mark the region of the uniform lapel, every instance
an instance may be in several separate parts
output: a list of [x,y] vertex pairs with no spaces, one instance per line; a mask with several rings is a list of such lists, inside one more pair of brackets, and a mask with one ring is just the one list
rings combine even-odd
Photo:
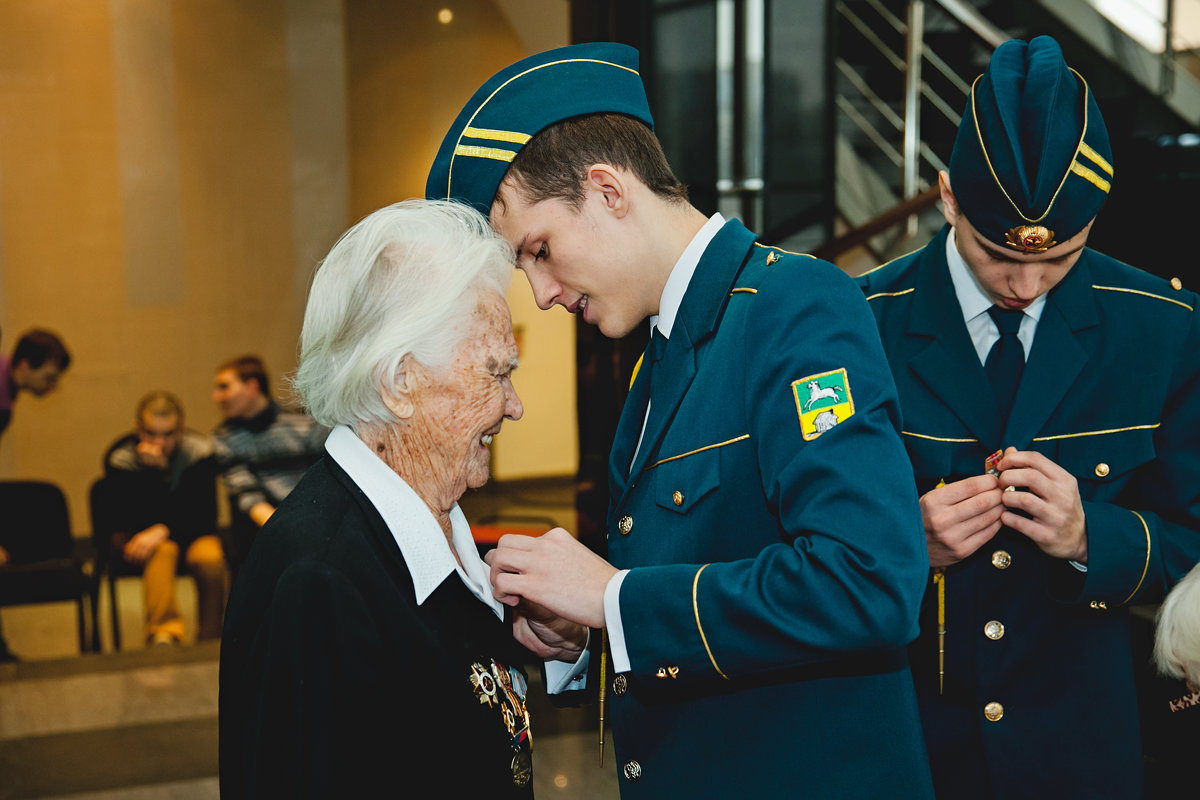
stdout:
[[624,492],[628,479],[631,460],[641,429],[649,394],[649,372],[644,368],[650,357],[650,347],[649,342],[638,367],[621,413],[615,433],[609,460],[610,495],[615,498],[620,497]]
[[1004,438],[1004,443],[1025,450],[1060,403],[1088,360],[1087,352],[1076,337],[1076,332],[1098,325],[1099,318],[1092,290],[1088,257],[1086,250],[1070,273],[1049,295],[1037,328],[1033,346],[1027,361]]
[[907,335],[928,339],[929,343],[909,360],[909,368],[944,405],[950,409],[977,438],[988,446],[1000,439],[999,413],[982,366],[967,331],[945,259],[945,242],[948,226],[920,257],[928,262],[921,265],[907,330]]
[[[620,478],[622,494],[635,484],[639,476],[657,454],[661,441],[696,374],[697,366],[697,350],[714,332],[734,282],[754,244],[755,236],[736,220],[730,220],[718,232],[702,255],[684,296],[662,360],[656,367],[655,390],[641,444],[627,481]],[[627,401],[618,428],[618,436],[632,441],[614,442],[613,458],[610,462],[610,476],[629,462],[615,463],[620,453],[631,451],[636,445],[642,414],[635,414],[637,420],[627,419],[632,404]]]

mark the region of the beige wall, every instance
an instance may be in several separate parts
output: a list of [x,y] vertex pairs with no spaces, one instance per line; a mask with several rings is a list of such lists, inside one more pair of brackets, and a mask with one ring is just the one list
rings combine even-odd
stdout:
[[[0,349],[8,353],[20,332],[37,324],[62,334],[75,359],[58,392],[43,399],[22,396],[0,445],[0,476],[52,479],[67,489],[76,531],[88,530],[86,492],[108,443],[132,423],[132,406],[146,390],[163,387],[181,395],[192,426],[208,431],[219,421],[209,395],[213,368],[228,357],[254,351],[265,358],[275,384],[295,366],[296,343],[310,271],[344,227],[380,205],[423,193],[425,172],[444,131],[474,88],[491,73],[529,52],[567,42],[567,2],[465,2],[454,6],[455,22],[442,26],[435,16],[442,3],[314,0],[0,0]],[[577,463],[574,406],[574,327],[565,313],[538,313],[519,275],[512,291],[515,324],[522,332],[522,366],[516,381],[528,409],[525,421],[508,427],[495,443],[497,477],[573,474]]]

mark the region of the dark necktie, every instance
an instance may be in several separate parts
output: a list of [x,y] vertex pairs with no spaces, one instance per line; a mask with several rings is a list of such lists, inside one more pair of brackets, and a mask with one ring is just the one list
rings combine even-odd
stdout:
[[668,340],[659,330],[656,325],[652,330],[651,340],[648,349],[648,353],[650,357],[650,388],[651,394],[653,391],[653,383],[654,375],[664,354]]
[[637,454],[640,450],[654,385],[654,377],[666,348],[668,340],[655,325],[652,329],[651,339],[643,356],[638,377],[640,382],[645,381],[645,404],[642,408],[642,425],[639,431],[639,436],[634,448],[628,469],[632,469],[632,461],[636,459]]
[[998,407],[1000,411],[1002,425],[1006,426],[1025,363],[1025,356],[1023,346],[1017,335],[1024,313],[1020,310],[1011,311],[992,306],[987,312],[999,329],[1000,337],[992,346],[987,356],[984,366]]

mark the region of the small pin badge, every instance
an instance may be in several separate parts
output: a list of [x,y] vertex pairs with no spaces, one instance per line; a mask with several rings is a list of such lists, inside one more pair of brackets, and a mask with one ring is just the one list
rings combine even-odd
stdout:
[[1058,244],[1054,239],[1054,232],[1040,226],[1021,225],[1010,229],[1005,233],[1007,245],[1016,250],[1028,253],[1041,253]]
[[773,264],[780,260],[780,256],[774,251],[770,251],[767,256],[766,263],[769,265]]

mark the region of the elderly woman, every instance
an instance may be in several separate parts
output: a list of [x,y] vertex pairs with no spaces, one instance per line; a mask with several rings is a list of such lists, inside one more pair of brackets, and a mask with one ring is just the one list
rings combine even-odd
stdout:
[[222,797],[398,797],[413,786],[435,785],[430,797],[531,797],[531,742],[525,700],[528,651],[515,642],[457,501],[467,488],[483,486],[489,475],[489,446],[505,419],[519,420],[523,408],[510,379],[518,359],[504,294],[512,272],[511,253],[478,213],[460,204],[412,200],[381,209],[356,224],[337,242],[314,276],[304,322],[295,388],[316,420],[332,427],[324,458],[313,466],[263,529],[235,583],[227,611],[220,665],[220,777]]

